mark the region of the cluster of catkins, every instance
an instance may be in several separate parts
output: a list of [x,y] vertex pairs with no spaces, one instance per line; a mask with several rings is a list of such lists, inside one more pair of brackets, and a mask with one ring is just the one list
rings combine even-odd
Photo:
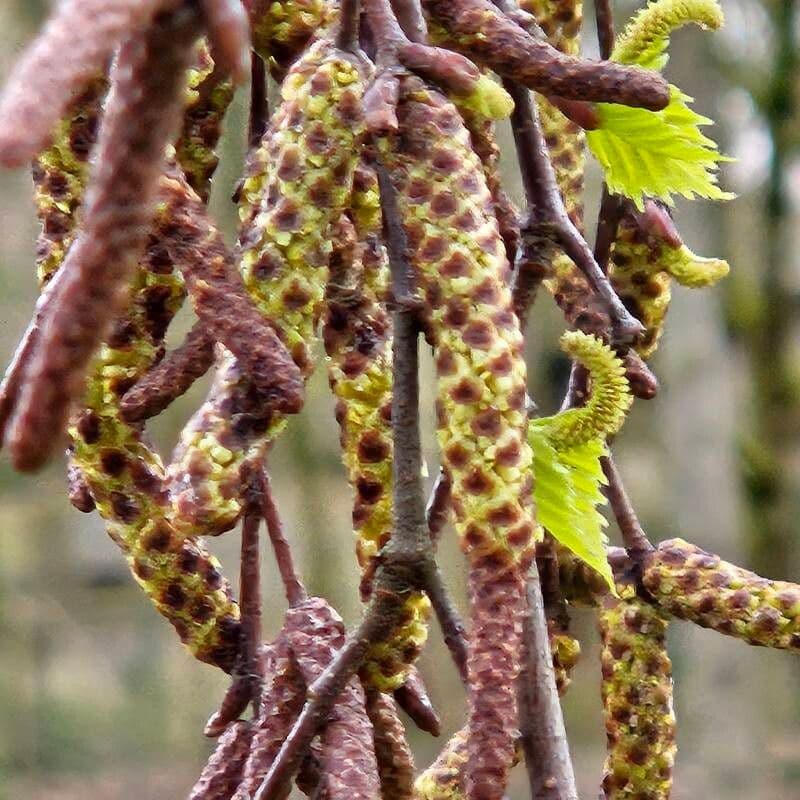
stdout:
[[[557,690],[565,692],[581,646],[567,631],[565,604],[600,606],[603,696],[609,748],[602,790],[607,798],[668,798],[675,747],[666,625],[671,615],[762,645],[799,649],[800,588],[761,579],[676,539],[620,567],[616,591],[568,549],[554,543],[536,523],[523,331],[524,317],[542,282],[573,326],[568,352],[588,367],[610,362],[615,395],[596,394],[583,413],[573,409],[549,428],[550,444],[559,453],[610,433],[630,404],[620,396],[653,397],[658,385],[645,362],[659,343],[673,278],[688,286],[711,285],[728,270],[724,262],[700,259],[685,247],[664,207],[649,198],[640,209],[620,199],[608,247],[608,280],[641,332],[633,343],[616,339],[619,312],[547,233],[516,208],[503,190],[493,121],[512,112],[512,99],[490,73],[538,94],[530,124],[541,131],[548,174],[571,225],[582,227],[583,129],[594,102],[662,109],[671,95],[658,72],[579,57],[580,0],[525,0],[521,5],[474,0],[341,0],[63,0],[11,75],[0,101],[0,163],[15,167],[31,160],[41,232],[36,253],[41,294],[34,317],[0,388],[0,432],[16,468],[37,470],[67,441],[70,499],[81,512],[98,511],[141,587],[195,657],[234,675],[234,690],[208,728],[220,741],[191,795],[195,800],[265,798],[264,783],[321,677],[346,640],[341,619],[323,599],[294,596],[278,639],[253,650],[248,624],[204,538],[230,531],[247,512],[253,474],[302,402],[320,343],[324,348],[347,476],[354,493],[353,520],[364,602],[381,590],[381,554],[392,536],[397,512],[393,502],[393,310],[414,309],[437,366],[436,413],[448,507],[469,565],[468,718],[432,766],[417,777],[393,695],[422,727],[439,732],[414,663],[426,640],[430,602],[418,584],[407,587],[393,630],[371,645],[299,764],[297,786],[315,797],[500,800],[519,752],[517,692],[527,581],[538,550],[551,554],[548,626]],[[237,194],[240,222],[236,247],[227,245],[206,208],[225,112],[252,63],[253,82],[252,147]],[[166,465],[147,440],[145,425],[212,367],[216,378]],[[198,320],[181,346],[166,354],[164,335],[188,294]],[[264,133],[258,127],[264,67],[280,85],[280,99]],[[252,699],[253,718],[239,719]],[[617,568],[629,557],[611,552]]]

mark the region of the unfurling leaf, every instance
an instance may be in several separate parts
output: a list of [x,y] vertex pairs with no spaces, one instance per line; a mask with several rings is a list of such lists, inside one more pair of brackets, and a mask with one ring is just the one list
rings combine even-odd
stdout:
[[[656,112],[609,103],[596,104],[600,126],[586,133],[589,148],[602,167],[610,191],[630,197],[641,211],[645,196],[652,196],[672,205],[672,196],[677,194],[691,199],[696,196],[717,200],[729,200],[734,196],[717,186],[716,170],[719,163],[730,159],[720,154],[716,143],[700,131],[700,127],[712,124],[712,120],[698,114],[689,107],[693,99],[671,84],[669,105],[664,109]],[[722,12],[716,0],[657,0],[639,12],[618,39],[611,58],[622,63],[661,71],[667,61],[666,51],[671,31],[693,22],[705,28],[719,28],[723,22]]]
[[600,488],[605,482],[599,458],[607,454],[606,437],[618,431],[631,404],[631,397],[622,362],[609,347],[596,338],[579,332],[568,332],[562,339],[562,347],[590,371],[592,386],[591,396],[585,407],[570,409],[550,417],[532,420],[529,426],[528,439],[533,451],[535,483],[534,494],[539,522],[560,542],[604,577],[613,593],[614,579],[605,554],[606,537],[603,531],[606,521],[596,508],[605,501]]

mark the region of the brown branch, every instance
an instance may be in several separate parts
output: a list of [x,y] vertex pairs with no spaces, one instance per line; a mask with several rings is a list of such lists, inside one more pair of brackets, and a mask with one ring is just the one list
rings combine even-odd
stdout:
[[290,546],[285,536],[281,519],[273,495],[271,481],[269,474],[266,470],[262,470],[260,479],[261,483],[260,490],[263,516],[265,520],[280,575],[284,585],[285,595],[290,606],[295,606],[307,599],[307,592],[296,570]]
[[448,44],[507,79],[519,82],[536,91],[569,99],[619,103],[655,110],[663,109],[669,101],[668,85],[662,77],[652,71],[606,62],[596,62],[565,55],[546,43],[535,38],[493,6],[490,0],[425,0],[426,9],[446,31],[449,38]]
[[243,713],[248,703],[254,701],[254,711],[258,713],[258,699],[261,695],[263,676],[263,667],[260,654],[262,619],[262,601],[260,583],[260,545],[259,528],[262,518],[263,491],[259,465],[250,462],[243,470],[244,490],[244,507],[241,540],[240,575],[241,644],[238,659],[233,671],[233,679],[219,709],[207,722],[204,732],[206,736],[217,736]]
[[524,620],[523,649],[523,669],[519,681],[520,731],[533,800],[579,800],[555,680],[546,619],[537,568],[534,562],[528,580],[528,612]]
[[[598,265],[590,248],[568,215],[556,182],[555,174],[541,129],[536,108],[529,90],[518,83],[506,81],[504,85],[514,101],[515,107],[511,120],[528,207],[526,221],[522,229],[523,249],[541,253],[538,258],[532,258],[530,263],[540,263],[548,258],[557,243],[584,274],[594,291],[606,305],[612,322],[612,333],[615,340],[624,342],[631,340],[644,331],[643,325],[627,311]],[[515,308],[524,306],[519,295],[529,291],[524,280],[518,280],[515,289]]]
[[639,521],[638,517],[627,493],[612,455],[601,457],[601,465],[608,483],[603,489],[616,520],[626,549],[634,560],[638,560],[654,549]]
[[166,354],[164,358],[141,378],[121,399],[120,412],[123,419],[128,422],[141,422],[159,414],[192,386],[194,382],[208,372],[214,362],[215,343],[202,323],[196,323],[178,348]]

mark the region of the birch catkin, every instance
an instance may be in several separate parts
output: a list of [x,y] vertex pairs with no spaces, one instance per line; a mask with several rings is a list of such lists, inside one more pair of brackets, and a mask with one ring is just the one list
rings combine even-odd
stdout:
[[438,381],[437,415],[443,462],[452,479],[452,504],[462,545],[470,562],[470,591],[473,625],[468,669],[470,678],[470,723],[468,795],[473,798],[500,798],[514,754],[516,699],[513,687],[519,668],[518,656],[522,614],[525,607],[524,576],[532,556],[534,524],[530,498],[530,452],[526,439],[526,375],[519,322],[512,310],[508,285],[509,268],[480,161],[470,147],[469,134],[453,104],[415,79],[405,79],[398,114],[401,135],[385,143],[385,157],[395,186],[414,268],[426,303],[425,325],[435,351]]

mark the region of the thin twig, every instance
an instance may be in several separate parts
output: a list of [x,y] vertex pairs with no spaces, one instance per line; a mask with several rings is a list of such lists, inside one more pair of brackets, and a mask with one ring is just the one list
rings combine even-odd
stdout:
[[523,624],[524,667],[520,679],[520,721],[521,737],[532,795],[533,800],[578,800],[578,796],[563,718],[556,689],[546,620],[538,572],[534,561],[528,580],[528,611]]
[[279,571],[284,587],[285,594],[288,604],[293,607],[307,599],[307,592],[296,570],[290,546],[285,536],[281,519],[273,495],[271,481],[268,471],[265,469],[260,472],[260,491],[263,517],[265,521]]
[[601,465],[608,483],[603,489],[616,520],[626,549],[633,559],[637,559],[650,552],[654,549],[643,529],[624,486],[623,482],[612,455],[601,458]]

